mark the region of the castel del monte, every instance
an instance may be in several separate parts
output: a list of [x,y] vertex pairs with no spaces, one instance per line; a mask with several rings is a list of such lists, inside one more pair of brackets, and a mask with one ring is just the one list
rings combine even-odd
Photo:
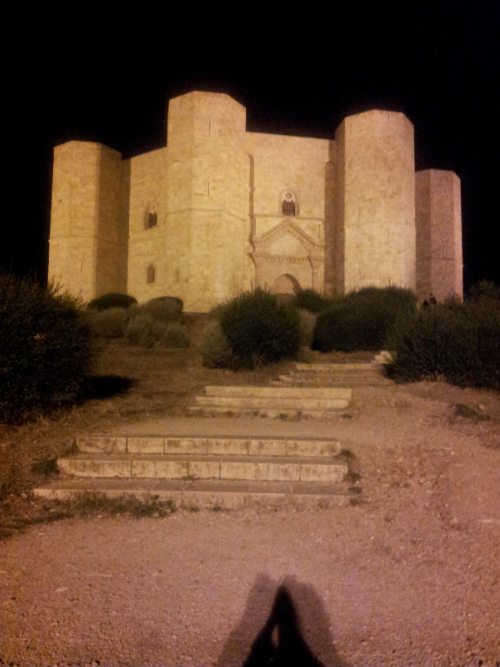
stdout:
[[127,293],[142,301],[165,295],[180,297],[187,312],[206,312],[219,303],[258,286],[280,294],[310,288],[327,295],[341,294],[367,286],[398,286],[413,289],[422,301],[432,292],[439,299],[462,294],[462,235],[460,181],[455,172],[431,169],[415,172],[414,127],[403,113],[375,109],[345,118],[332,137],[320,139],[247,132],[245,108],[226,94],[195,91],[169,100],[166,146],[126,160],[113,148],[92,142],[70,141],[55,148],[53,179],[49,266],[49,278],[85,301],[110,292]]

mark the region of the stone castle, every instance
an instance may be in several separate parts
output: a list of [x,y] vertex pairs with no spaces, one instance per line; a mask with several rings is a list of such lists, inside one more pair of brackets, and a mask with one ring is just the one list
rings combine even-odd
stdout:
[[129,293],[142,302],[158,296],[180,296],[186,311],[204,312],[242,292],[260,286],[277,293],[289,293],[310,287],[326,295],[341,294],[367,286],[399,286],[414,289],[421,301],[432,292],[439,299],[462,294],[462,247],[460,181],[453,172],[438,170],[415,171],[413,125],[402,113],[374,110],[345,118],[332,139],[317,139],[246,132],[246,109],[228,95],[193,91],[169,101],[167,146],[126,160],[114,150],[98,143],[71,141],[55,148],[49,264],[49,277],[86,301],[108,292]]

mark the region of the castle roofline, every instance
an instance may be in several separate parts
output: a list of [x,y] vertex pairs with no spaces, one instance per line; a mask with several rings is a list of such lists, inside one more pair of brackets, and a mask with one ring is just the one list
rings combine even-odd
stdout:
[[242,109],[247,110],[242,104],[229,94],[210,91],[205,91],[197,89],[193,90],[178,96],[170,98],[169,102],[183,98],[205,96],[209,96],[215,98],[225,98],[233,103],[239,105]]

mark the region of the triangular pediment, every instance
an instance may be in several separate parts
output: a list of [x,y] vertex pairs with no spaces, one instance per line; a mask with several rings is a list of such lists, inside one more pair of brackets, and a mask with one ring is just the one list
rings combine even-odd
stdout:
[[318,243],[289,218],[267,232],[260,238],[254,236],[254,243],[255,247],[259,252],[274,256],[307,257],[312,250],[318,247]]
[[309,249],[294,235],[287,233],[265,245],[265,252],[270,255],[275,256],[281,256],[304,257],[309,255]]

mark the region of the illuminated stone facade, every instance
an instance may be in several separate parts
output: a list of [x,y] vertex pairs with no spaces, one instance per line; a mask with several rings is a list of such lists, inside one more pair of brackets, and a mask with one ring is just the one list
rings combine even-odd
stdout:
[[142,302],[157,296],[180,296],[186,311],[204,311],[257,285],[281,293],[309,287],[326,294],[343,293],[366,286],[398,285],[416,290],[422,300],[432,291],[438,298],[462,294],[462,268],[460,183],[455,173],[431,170],[415,174],[413,126],[403,114],[376,110],[345,118],[332,139],[315,139],[246,132],[246,109],[224,94],[193,92],[169,101],[168,146],[124,161],[118,152],[99,144],[72,141],[55,148],[49,269],[50,277],[87,301],[106,292],[127,292]]

